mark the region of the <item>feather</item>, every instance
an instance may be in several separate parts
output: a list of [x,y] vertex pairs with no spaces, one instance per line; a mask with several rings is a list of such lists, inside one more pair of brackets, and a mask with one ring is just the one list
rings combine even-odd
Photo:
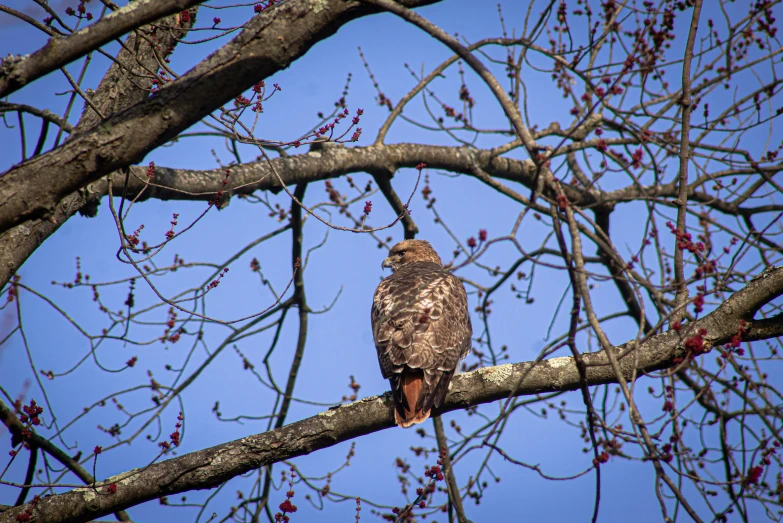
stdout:
[[401,401],[396,402],[395,411],[395,421],[400,427],[407,428],[411,426],[422,422],[429,418],[430,413],[429,409],[423,411],[421,390],[424,384],[424,377],[422,372],[409,371],[402,373],[400,381],[400,391]]

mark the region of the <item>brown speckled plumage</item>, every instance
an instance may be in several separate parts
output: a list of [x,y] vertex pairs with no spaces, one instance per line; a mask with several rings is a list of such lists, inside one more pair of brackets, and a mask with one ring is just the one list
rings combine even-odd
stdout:
[[460,363],[470,350],[472,332],[465,289],[458,278],[442,267],[440,259],[428,242],[420,240],[407,240],[394,245],[382,266],[392,268],[393,273],[379,284],[374,296],[371,316],[374,339],[383,376],[390,380],[395,404],[395,418],[398,425],[408,427],[428,419],[432,408],[440,406],[448,391],[448,386]]

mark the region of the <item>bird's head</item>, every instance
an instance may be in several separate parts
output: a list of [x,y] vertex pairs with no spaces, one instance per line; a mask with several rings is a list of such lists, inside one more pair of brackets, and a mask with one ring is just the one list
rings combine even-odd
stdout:
[[435,263],[442,267],[442,261],[429,242],[422,240],[403,240],[392,247],[387,258],[382,262],[382,268],[391,268],[392,272],[407,264],[417,262],[428,262]]

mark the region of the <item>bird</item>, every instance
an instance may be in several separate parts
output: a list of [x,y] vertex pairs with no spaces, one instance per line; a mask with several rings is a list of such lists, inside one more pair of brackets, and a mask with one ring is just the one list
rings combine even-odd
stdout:
[[457,373],[460,362],[471,351],[472,331],[466,291],[460,279],[443,267],[442,261],[428,241],[411,239],[401,241],[392,247],[381,268],[391,268],[392,274],[382,280],[375,291],[371,311],[372,332],[382,375],[390,381],[394,407],[395,423],[403,429],[423,422],[430,417],[431,409],[440,407],[448,391],[452,377]]

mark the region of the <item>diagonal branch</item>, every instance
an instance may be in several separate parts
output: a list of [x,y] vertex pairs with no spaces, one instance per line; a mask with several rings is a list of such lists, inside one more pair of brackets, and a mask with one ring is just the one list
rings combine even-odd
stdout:
[[47,44],[35,53],[20,59],[6,58],[0,66],[0,99],[20,89],[29,83],[82,57],[90,52],[138,27],[186,9],[204,1],[200,0],[138,0],[104,17],[95,23],[65,37],[52,37]]
[[[364,435],[393,427],[393,404],[389,393],[324,411],[317,415],[280,428],[184,455],[109,478],[103,484],[116,483],[117,493],[104,493],[102,489],[82,488],[38,500],[32,511],[36,522],[83,522],[160,497],[196,489],[213,488],[236,476],[273,463],[303,455]],[[538,363],[528,362],[485,368],[455,377],[451,390],[443,406],[433,415],[506,398],[513,391],[520,395],[579,389],[581,380],[591,386],[617,382],[618,377],[605,351],[581,354],[587,375],[581,379],[574,357],[560,357]],[[692,329],[706,329],[705,339],[713,346],[727,342],[736,333],[740,320],[749,318],[760,306],[783,294],[783,268],[769,268],[708,315],[693,323]],[[636,346],[635,340],[611,349],[624,379],[670,367],[675,358],[685,356],[679,334],[670,331],[649,338]],[[763,321],[764,328],[757,332],[757,320],[750,320],[745,340],[783,335],[783,321]],[[0,523],[13,523],[17,514],[31,507],[25,505],[0,513]]]
[[[74,474],[87,485],[91,485],[95,484],[95,478],[76,460],[71,457],[45,437],[33,432],[27,442],[29,444],[31,453],[35,453],[40,449],[50,455]],[[23,431],[25,427],[19,420],[17,415],[0,400],[0,422],[7,427],[12,436],[12,441],[23,441]],[[118,509],[107,513],[115,512],[118,520],[123,521],[131,521],[128,515],[124,510]]]
[[[434,416],[432,419],[439,451],[442,459],[444,475],[446,480],[448,497],[450,506],[449,509],[453,508],[457,515],[458,523],[470,523],[465,514],[459,487],[457,483],[453,468],[450,454],[441,416]],[[451,522],[451,513],[449,517]]]

